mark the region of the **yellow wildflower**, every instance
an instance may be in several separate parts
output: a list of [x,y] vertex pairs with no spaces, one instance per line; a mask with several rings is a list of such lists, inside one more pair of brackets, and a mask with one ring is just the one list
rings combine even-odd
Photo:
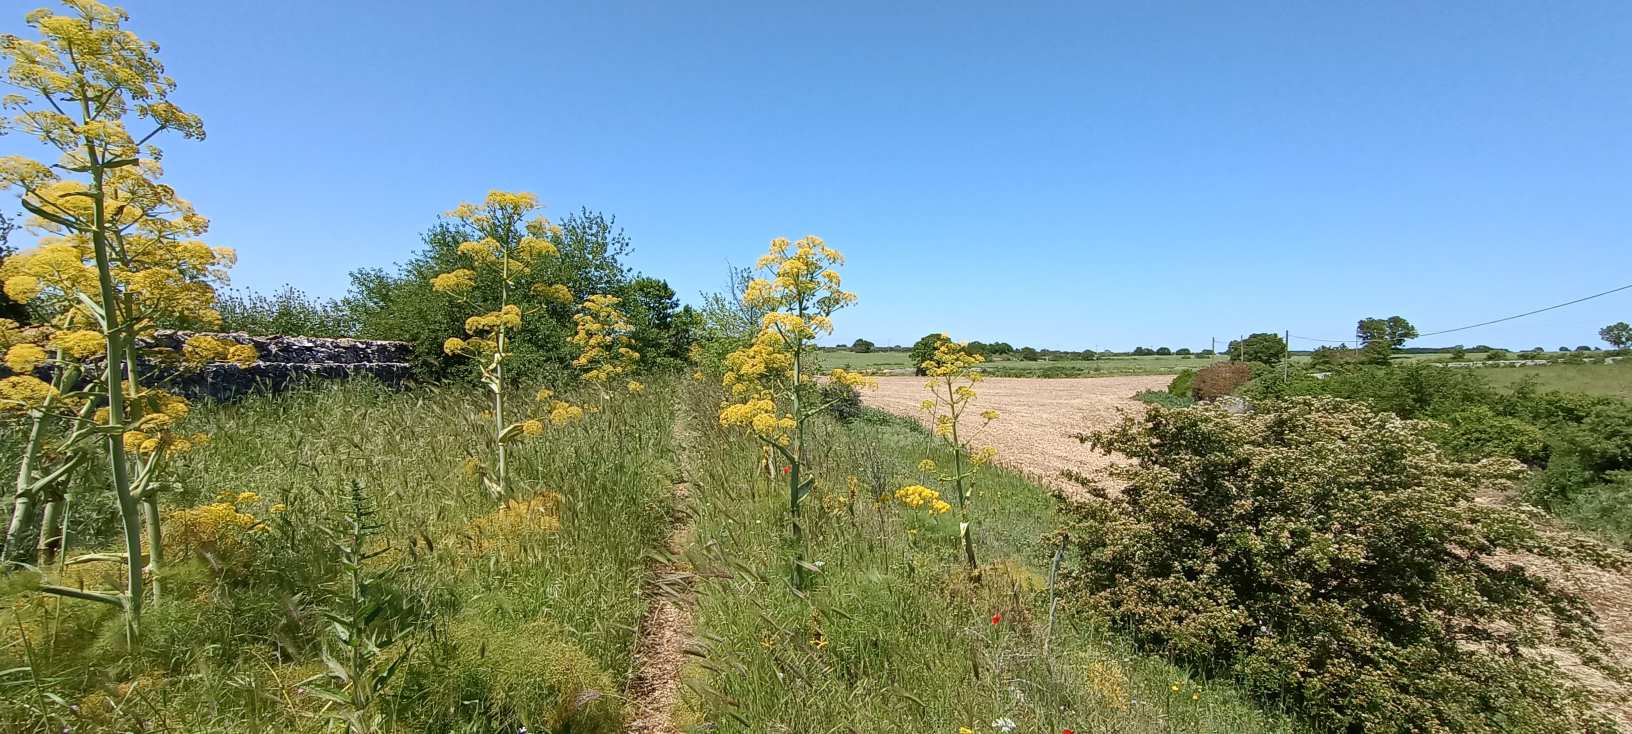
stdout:
[[103,333],[93,330],[66,330],[57,332],[51,336],[51,343],[70,357],[76,359],[84,359],[102,354],[105,349],[106,341]]
[[13,371],[19,373],[30,373],[47,359],[46,351],[37,345],[29,343],[23,343],[12,346],[5,354],[4,362]]

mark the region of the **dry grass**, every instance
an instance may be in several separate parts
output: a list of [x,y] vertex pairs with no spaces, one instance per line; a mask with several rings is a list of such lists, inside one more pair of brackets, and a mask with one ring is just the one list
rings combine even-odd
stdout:
[[[988,378],[976,386],[978,394],[963,431],[978,429],[980,410],[996,409],[1002,416],[976,437],[975,444],[997,449],[999,463],[1032,476],[1069,494],[1082,489],[1061,475],[1066,469],[1101,481],[1116,459],[1093,451],[1072,436],[1110,426],[1124,410],[1138,412],[1145,407],[1131,397],[1141,390],[1164,390],[1172,378],[1164,375],[1091,378]],[[866,404],[921,421],[926,417],[919,404],[928,396],[922,377],[878,377],[878,389],[862,391]]]

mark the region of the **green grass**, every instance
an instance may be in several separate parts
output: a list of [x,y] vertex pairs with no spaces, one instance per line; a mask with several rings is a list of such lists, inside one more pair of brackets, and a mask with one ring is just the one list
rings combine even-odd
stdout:
[[1155,658],[1137,655],[1115,635],[1064,605],[1048,653],[1044,653],[1047,625],[1046,566],[1050,551],[1045,537],[1056,527],[1056,499],[1010,471],[987,471],[977,479],[974,537],[984,572],[977,584],[960,563],[956,514],[931,516],[887,499],[902,484],[929,481],[918,474],[917,461],[933,450],[926,434],[912,425],[874,413],[848,426],[821,425],[814,435],[816,487],[804,503],[810,560],[823,566],[803,594],[790,587],[785,486],[754,470],[760,452],[743,437],[719,432],[712,419],[716,398],[693,395],[692,502],[695,527],[689,557],[701,580],[696,596],[701,660],[689,670],[681,726],[717,725],[722,731],[833,732],[855,731],[992,732],[995,719],[1011,718],[1021,732],[1229,732],[1297,730],[1281,718],[1266,715],[1227,685],[1206,683]]
[[1504,367],[1480,368],[1480,374],[1485,376],[1495,385],[1501,387],[1511,387],[1525,380],[1534,380],[1541,389],[1567,391],[1632,399],[1632,358],[1626,358],[1614,364],[1556,364],[1532,367]]
[[[533,512],[495,516],[500,504],[461,471],[466,456],[484,453],[481,392],[474,388],[427,388],[405,393],[357,382],[195,409],[189,428],[213,433],[213,441],[177,462],[178,486],[168,491],[163,504],[170,511],[214,501],[218,492],[255,492],[260,499],[240,506],[270,528],[253,536],[253,565],[245,572],[215,572],[208,563],[172,550],[163,598],[145,616],[142,645],[126,651],[113,614],[103,606],[42,596],[15,583],[1,597],[0,670],[23,668],[0,677],[0,718],[14,731],[124,731],[148,720],[144,731],[229,732],[324,731],[319,701],[302,681],[323,671],[320,642],[331,634],[322,615],[340,596],[334,549],[324,530],[339,525],[355,480],[377,510],[374,569],[398,568],[378,588],[384,612],[376,623],[407,640],[386,654],[408,653],[379,708],[391,730],[469,732],[557,730],[570,717],[575,732],[621,731],[620,692],[629,675],[649,555],[666,540],[673,468],[670,436],[672,404],[665,389],[613,403],[609,412],[517,445],[512,457],[519,498],[539,500]],[[108,568],[70,566],[68,582],[100,587]],[[579,707],[573,702],[592,690],[597,698]],[[96,549],[81,542],[75,553]]]
[[[1143,357],[1119,356],[1092,360],[1047,360],[1025,361],[1009,358],[991,359],[981,368],[989,375],[1007,377],[1074,377],[1112,375],[1174,374],[1185,368],[1199,368],[1224,359],[1219,357],[1149,356]],[[909,375],[912,369],[907,352],[880,352],[862,353],[840,350],[820,352],[819,358],[824,368],[897,372]]]

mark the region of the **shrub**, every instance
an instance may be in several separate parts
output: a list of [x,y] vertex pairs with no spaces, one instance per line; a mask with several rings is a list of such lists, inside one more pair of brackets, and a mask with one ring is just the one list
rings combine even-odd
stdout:
[[1501,349],[1491,349],[1486,352],[1485,357],[1485,361],[1501,361],[1511,359],[1510,353]]
[[1341,345],[1337,347],[1322,346],[1315,349],[1310,356],[1310,363],[1312,367],[1324,369],[1328,369],[1349,366],[1361,362],[1365,355],[1359,350],[1352,349],[1346,346]]
[[1553,511],[1559,516],[1579,526],[1592,528],[1622,546],[1632,546],[1632,472],[1622,471],[1607,474],[1608,482],[1587,487],[1574,493],[1567,499],[1555,504]]
[[1611,472],[1632,470],[1632,401],[1605,400],[1594,404],[1578,422],[1561,422],[1554,426],[1552,457],[1532,493],[1532,499],[1550,508],[1568,499],[1578,490],[1607,481]]
[[1170,383],[1166,391],[1172,395],[1189,399],[1193,398],[1193,384],[1197,373],[1196,369],[1184,369],[1179,372]]
[[1256,382],[1243,392],[1252,397],[1305,396],[1323,395],[1362,401],[1376,409],[1393,413],[1403,418],[1449,416],[1470,406],[1500,404],[1499,395],[1482,376],[1470,370],[1450,369],[1424,364],[1409,364],[1395,366],[1357,365],[1335,371],[1325,379],[1295,378],[1281,385],[1265,385],[1276,381],[1272,377]]
[[828,382],[820,385],[818,404],[830,405],[829,410],[832,416],[841,423],[849,423],[862,416],[863,406],[859,390],[854,385],[838,382]]
[[341,301],[316,299],[291,286],[286,285],[269,295],[265,295],[251,291],[229,291],[218,295],[217,308],[223,318],[219,330],[227,332],[242,332],[259,336],[283,335],[321,337],[350,337],[356,335],[358,327]]
[[1249,364],[1237,362],[1210,365],[1197,371],[1193,379],[1192,398],[1201,401],[1210,401],[1233,393],[1252,379],[1253,371]]
[[1535,425],[1513,417],[1499,415],[1486,406],[1476,405],[1444,418],[1428,435],[1453,458],[1464,461],[1475,461],[1488,457],[1506,457],[1531,465],[1539,465],[1547,459],[1548,447],[1545,434]]
[[1133,399],[1144,403],[1172,408],[1182,408],[1194,404],[1194,400],[1187,395],[1174,393],[1169,391],[1145,390],[1134,394]]
[[1255,413],[1235,417],[1220,409],[1169,410],[1157,408],[1088,439],[1100,450],[1121,452],[1137,463],[1113,471],[1131,484],[1119,495],[1080,505],[1065,537],[1072,551],[1061,577],[1066,596],[1128,630],[1141,642],[1196,666],[1239,678],[1250,691],[1303,711],[1321,731],[1585,731],[1608,725],[1589,711],[1589,697],[1548,657],[1522,653],[1545,646],[1566,649],[1591,662],[1604,650],[1584,602],[1519,567],[1497,562],[1496,553],[1527,552],[1565,558],[1568,552],[1546,544],[1527,516],[1517,509],[1474,502],[1478,490],[1520,476],[1519,464],[1498,459],[1472,464],[1449,460],[1430,442],[1424,425],[1336,399],[1300,398],[1260,405]]

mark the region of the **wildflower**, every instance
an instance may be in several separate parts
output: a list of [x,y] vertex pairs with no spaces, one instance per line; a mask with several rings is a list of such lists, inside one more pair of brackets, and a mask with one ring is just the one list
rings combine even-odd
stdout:
[[990,622],[993,625],[997,625],[1001,623],[1002,619],[1002,615],[1000,614],[995,614],[991,617]]
[[4,360],[6,365],[13,371],[17,373],[30,373],[47,359],[46,352],[38,345],[27,343],[13,345],[5,354]]
[[791,473],[792,466],[785,466],[782,467],[781,473],[785,475]]
[[287,510],[287,506],[283,503],[274,503],[269,509],[270,513],[275,514],[281,514]]
[[57,332],[51,336],[51,343],[70,357],[76,359],[83,359],[99,355],[105,350],[106,342],[102,333],[94,330],[66,330]]
[[543,434],[543,425],[541,421],[534,419],[530,419],[522,422],[521,427],[522,432],[527,436],[535,437]]
[[1180,692],[1181,688],[1180,684],[1176,682],[1170,685],[1170,690],[1172,693],[1176,693]]
[[27,409],[41,406],[47,400],[57,395],[57,391],[49,384],[30,375],[19,375],[0,379],[0,410],[11,409]]
[[894,496],[899,501],[911,508],[915,509],[927,506],[930,512],[934,514],[942,514],[950,509],[950,505],[942,500],[939,492],[922,485],[909,485],[896,491]]
[[236,497],[236,503],[241,504],[252,504],[258,502],[260,498],[257,493],[250,491],[243,492],[240,492]]
[[644,391],[644,385],[637,381],[629,381],[627,384],[627,389],[630,394],[638,394]]
[[937,464],[931,459],[925,458],[918,463],[918,469],[920,473],[931,474],[937,471]]
[[960,726],[958,730],[958,734],[974,734],[973,730],[966,726]]

